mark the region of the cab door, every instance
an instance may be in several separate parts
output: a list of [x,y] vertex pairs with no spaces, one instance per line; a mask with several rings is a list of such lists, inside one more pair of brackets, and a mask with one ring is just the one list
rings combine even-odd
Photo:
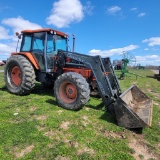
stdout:
[[34,35],[32,41],[32,48],[31,52],[34,56],[36,60],[37,61],[40,68],[40,71],[44,71],[46,70],[45,65],[45,55],[44,57],[45,53],[45,37],[46,33],[45,32],[42,32],[38,33],[34,33]]

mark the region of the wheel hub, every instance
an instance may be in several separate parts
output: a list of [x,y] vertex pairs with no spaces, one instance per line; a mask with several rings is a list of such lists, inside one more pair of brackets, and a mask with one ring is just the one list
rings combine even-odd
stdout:
[[77,96],[77,90],[75,86],[75,85],[70,82],[64,82],[60,87],[60,91],[59,89],[60,93],[60,96],[62,100],[66,103],[72,103],[76,100]]
[[72,84],[68,84],[66,87],[66,93],[68,98],[75,99],[76,95],[76,89]]
[[20,78],[21,73],[20,68],[17,66],[16,66],[12,68],[11,73],[11,78],[13,83],[17,86],[19,86],[21,83],[21,76]]

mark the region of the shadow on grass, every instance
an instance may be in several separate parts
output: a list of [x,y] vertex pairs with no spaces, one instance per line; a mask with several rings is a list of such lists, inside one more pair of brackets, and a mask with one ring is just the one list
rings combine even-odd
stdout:
[[101,119],[107,122],[112,123],[112,124],[117,125],[117,123],[116,119],[113,115],[109,113],[104,109],[103,110],[104,105],[102,101],[101,103],[96,106],[90,105],[84,105],[88,108],[90,108],[96,110],[102,110],[105,112],[98,118]]
[[[106,111],[105,110],[104,108],[104,112],[99,118],[100,119],[101,119],[107,122],[118,126],[118,124],[115,116]],[[96,106],[90,105],[86,105],[87,108],[89,108],[97,110],[103,110],[102,108],[104,107],[103,101],[102,103],[101,103]],[[125,128],[137,134],[142,134],[143,128],[131,128],[133,129],[129,128]]]
[[[116,117],[111,114],[107,112],[106,112],[99,118],[113,124],[118,126],[118,124],[116,118]],[[143,129],[144,128],[124,128],[131,131],[137,134],[142,134],[143,132],[142,133]]]
[[7,90],[5,86],[1,87],[0,86],[0,91],[7,91]]
[[[103,102],[102,102],[96,106],[91,105],[89,104],[90,105],[86,104],[85,106],[88,108],[94,109],[97,110],[101,110],[104,106]],[[90,100],[89,101],[90,103]]]
[[147,78],[151,78],[156,79],[159,81],[160,81],[160,75],[158,74],[154,74],[154,76],[147,76]]
[[31,92],[31,94],[43,95],[41,96],[46,95],[48,95],[53,97],[54,95],[54,93],[53,88],[49,88],[45,87],[44,86],[40,84],[36,84],[34,88]]
[[133,129],[128,129],[131,131],[137,134],[142,134],[143,132],[142,133],[143,129],[144,128],[131,128]]
[[49,99],[47,100],[46,101],[46,102],[52,105],[58,105],[57,101],[53,99]]
[[116,117],[115,117],[111,114],[106,111],[104,111],[104,114],[98,119],[101,119],[108,122],[109,123],[111,123],[115,125],[118,125],[116,119]]

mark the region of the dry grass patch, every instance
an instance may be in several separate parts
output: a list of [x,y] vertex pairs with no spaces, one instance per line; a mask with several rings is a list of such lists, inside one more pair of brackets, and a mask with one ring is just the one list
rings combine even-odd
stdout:
[[70,158],[68,157],[58,156],[54,159],[57,160],[70,160]]
[[37,127],[38,131],[42,131],[46,129],[46,127],[38,126]]
[[121,138],[125,139],[126,137],[127,136],[123,133],[116,133],[112,131],[103,131],[102,133],[105,137],[110,138],[116,138],[123,139]]
[[45,115],[38,116],[36,115],[33,117],[37,120],[46,120],[47,118],[47,116]]
[[81,120],[82,124],[86,127],[90,122],[91,124],[91,122],[85,114],[82,118],[82,122]]
[[59,127],[60,129],[67,130],[69,129],[69,125],[72,123],[68,121],[66,122],[63,121],[61,125]]
[[137,160],[142,160],[140,159],[148,160],[155,159],[153,160],[158,160],[160,158],[157,154],[152,151],[151,150],[148,146],[146,141],[143,139],[143,135],[137,136],[139,135],[130,135],[129,140],[129,144],[128,144],[131,149],[133,149],[134,153],[133,151],[132,156]]
[[16,158],[20,158],[31,152],[32,152],[32,151],[34,147],[34,145],[29,145],[31,146],[27,146],[23,149],[19,151],[18,150],[20,149],[16,148],[18,147],[14,148],[14,156],[15,154]]
[[85,147],[83,147],[77,151],[77,154],[80,155],[86,153],[92,156],[93,154],[94,156],[95,152],[93,149]]
[[35,111],[37,108],[33,106],[31,106],[29,110],[31,111]]
[[57,112],[59,115],[64,112],[62,110],[58,110]]
[[52,130],[49,131],[45,132],[44,135],[45,136],[49,137],[52,141],[54,138],[57,138],[56,134],[57,133]]

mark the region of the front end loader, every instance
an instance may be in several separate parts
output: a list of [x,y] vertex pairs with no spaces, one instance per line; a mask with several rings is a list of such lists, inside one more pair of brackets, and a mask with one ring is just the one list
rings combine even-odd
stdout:
[[25,95],[30,94],[35,85],[35,81],[39,81],[46,86],[53,87],[55,97],[59,105],[63,108],[71,110],[80,110],[88,101],[92,92],[93,92],[101,97],[107,111],[114,115],[117,120],[118,125],[128,128],[140,128],[148,126],[151,126],[152,114],[152,100],[140,90],[137,86],[133,85],[123,93],[122,92],[117,78],[109,58],[103,58],[99,56],[91,56],[74,52],[74,49],[72,52],[68,51],[68,35],[59,31],[51,29],[40,29],[36,30],[25,30],[20,33],[22,34],[17,34],[19,38],[22,38],[21,44],[19,52],[13,52],[5,65],[5,81],[7,90],[11,93],[19,95]]

